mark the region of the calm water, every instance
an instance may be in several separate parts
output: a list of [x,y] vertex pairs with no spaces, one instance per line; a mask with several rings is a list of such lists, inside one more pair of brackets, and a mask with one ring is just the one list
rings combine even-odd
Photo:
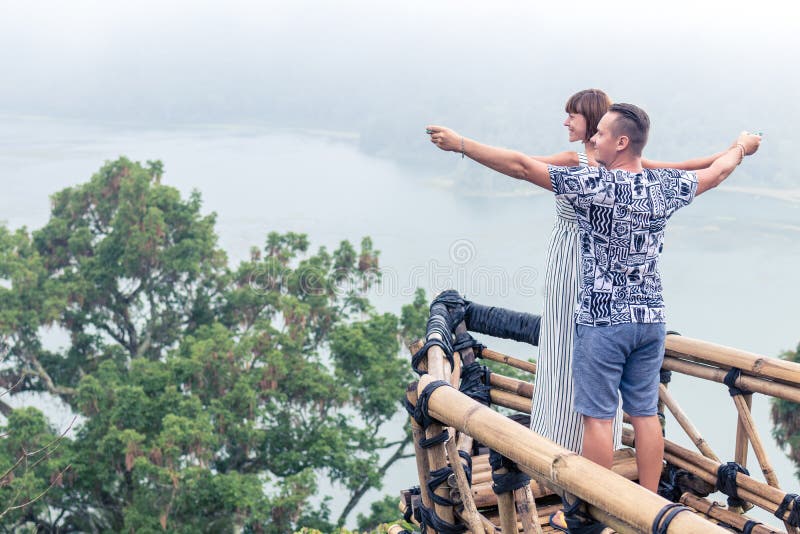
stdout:
[[[453,286],[474,301],[537,313],[542,307],[543,255],[553,218],[552,198],[531,189],[515,195],[492,195],[479,188],[458,189],[458,169],[473,164],[452,155],[453,174],[399,167],[390,161],[368,157],[358,150],[357,138],[353,134],[279,131],[251,125],[200,126],[187,130],[147,131],[47,119],[0,116],[0,172],[4,193],[0,200],[0,217],[11,227],[39,228],[49,217],[49,195],[64,187],[86,181],[106,161],[125,155],[134,160],[162,159],[167,170],[163,181],[186,193],[197,188],[202,194],[205,210],[217,212],[220,243],[234,263],[246,257],[251,246],[261,246],[268,231],[308,232],[313,246],[335,247],[344,238],[356,243],[369,234],[380,253],[385,282],[375,290],[373,299],[380,311],[398,312],[417,287],[424,287],[430,295]],[[800,284],[796,283],[800,252],[800,203],[795,192],[770,191],[759,195],[722,188],[698,199],[694,205],[675,215],[667,232],[662,268],[670,329],[691,336],[773,357],[797,345],[800,340]],[[680,403],[723,461],[732,460],[736,413],[725,387],[676,376],[671,387]],[[754,415],[783,488],[797,493],[799,484],[792,465],[772,442],[768,400],[755,396]],[[390,470],[382,493],[397,495],[400,489],[418,484],[412,459]],[[535,356],[535,350],[515,343],[484,340],[491,347],[522,357]],[[668,437],[689,446],[674,421],[669,421]],[[759,176],[758,158],[746,161],[741,172]],[[334,516],[344,503],[337,488],[325,488],[333,497]],[[376,493],[369,494],[356,512],[365,512]],[[750,470],[758,470],[751,451]],[[758,518],[772,523],[767,514]]]

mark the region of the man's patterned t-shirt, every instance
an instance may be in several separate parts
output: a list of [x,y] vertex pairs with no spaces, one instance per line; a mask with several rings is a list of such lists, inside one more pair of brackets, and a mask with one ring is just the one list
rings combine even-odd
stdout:
[[658,261],[662,248],[666,221],[673,213],[693,200],[697,187],[696,173],[672,169],[644,169],[642,173],[593,167],[548,167],[555,194],[569,201],[574,208],[580,229],[581,251],[580,296],[577,305],[577,324],[601,326],[633,322],[648,323],[665,323],[664,307]]

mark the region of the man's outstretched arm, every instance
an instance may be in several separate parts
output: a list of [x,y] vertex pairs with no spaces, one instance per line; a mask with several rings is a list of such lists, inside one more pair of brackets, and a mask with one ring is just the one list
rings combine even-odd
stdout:
[[698,181],[696,196],[721,184],[733,171],[741,162],[745,156],[754,154],[758,150],[761,140],[761,136],[759,135],[742,132],[733,145],[719,157],[707,168],[696,171]]
[[466,156],[483,165],[496,171],[514,178],[528,181],[551,191],[553,190],[547,164],[519,152],[483,144],[471,139],[466,138],[446,127],[431,125],[426,130],[431,136],[431,141],[439,148],[446,151],[460,152]]

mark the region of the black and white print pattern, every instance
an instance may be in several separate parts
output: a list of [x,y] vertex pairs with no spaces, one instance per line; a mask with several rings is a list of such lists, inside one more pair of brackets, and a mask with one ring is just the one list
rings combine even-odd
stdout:
[[646,169],[640,173],[592,167],[562,167],[550,166],[550,176],[557,198],[566,200],[573,206],[580,229],[581,273],[581,292],[576,321],[583,325],[602,326],[632,322],[653,323],[665,322],[661,282],[658,265],[667,220],[674,212],[690,203],[696,194],[697,180],[695,173],[673,169]]

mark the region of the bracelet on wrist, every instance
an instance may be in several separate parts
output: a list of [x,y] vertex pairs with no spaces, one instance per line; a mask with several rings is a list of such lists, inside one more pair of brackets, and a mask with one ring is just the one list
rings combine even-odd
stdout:
[[463,159],[465,155],[464,138],[462,135],[461,140],[461,153],[462,159]]
[[746,150],[743,144],[739,143],[736,143],[736,147],[740,150],[740,164],[743,160],[746,154]]

